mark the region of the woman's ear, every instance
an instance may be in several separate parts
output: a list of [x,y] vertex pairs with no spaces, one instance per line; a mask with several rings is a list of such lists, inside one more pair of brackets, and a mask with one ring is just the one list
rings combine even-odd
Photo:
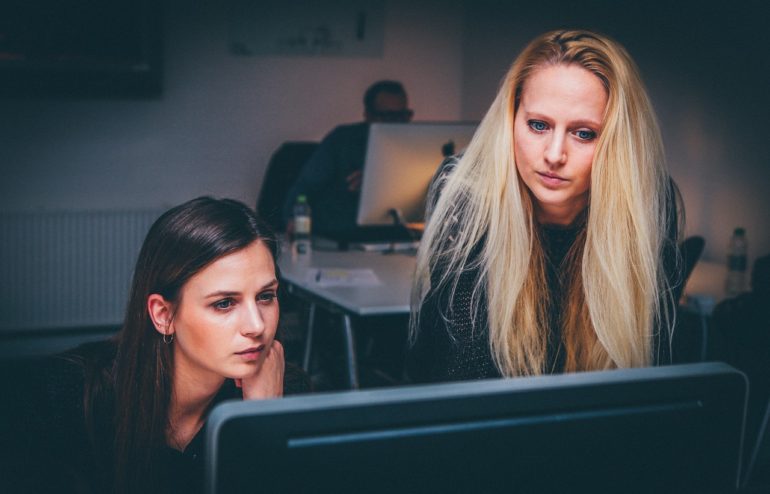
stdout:
[[171,326],[173,311],[172,304],[159,294],[150,294],[147,300],[147,307],[149,315],[157,331],[163,335],[170,335],[174,332]]

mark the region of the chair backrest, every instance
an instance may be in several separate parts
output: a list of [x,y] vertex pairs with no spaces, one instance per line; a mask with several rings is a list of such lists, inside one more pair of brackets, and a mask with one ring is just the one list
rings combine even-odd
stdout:
[[770,490],[770,399],[768,401],[763,420],[760,427],[753,451],[748,459],[746,474],[744,481],[744,486],[757,492],[764,492],[758,489],[766,489]]
[[746,404],[744,454],[745,478],[749,483],[762,485],[766,488],[770,487],[770,437],[768,411],[770,404],[770,325],[770,300],[754,291],[726,299],[717,304],[712,314],[712,328],[721,341],[719,358],[745,373],[749,383],[749,391]]
[[282,208],[287,195],[300,173],[303,166],[318,146],[318,142],[300,141],[287,141],[276,150],[269,161],[262,183],[256,206],[256,210],[260,217],[265,221],[277,232],[285,231],[286,226],[282,216]]
[[682,242],[681,248],[682,252],[684,268],[684,280],[686,281],[691,274],[704,249],[705,241],[703,237],[699,236],[690,236]]
[[705,244],[704,238],[699,236],[692,236],[685,239],[679,246],[682,258],[682,284],[675,288],[674,292],[675,300],[679,300],[683,293],[688,280],[694,269],[697,262],[702,254]]

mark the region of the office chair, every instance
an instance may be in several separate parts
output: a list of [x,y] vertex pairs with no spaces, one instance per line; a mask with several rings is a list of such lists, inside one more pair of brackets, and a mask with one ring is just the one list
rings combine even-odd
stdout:
[[704,249],[705,241],[703,237],[699,236],[690,236],[683,241],[679,246],[682,259],[682,282],[675,290],[675,300],[680,300],[686,286],[687,282],[695,267]]
[[288,193],[298,176],[304,164],[316,149],[319,143],[304,141],[286,141],[272,155],[265,172],[256,206],[256,210],[260,217],[265,221],[277,232],[283,232],[286,228],[282,215],[282,208]]
[[741,492],[749,493],[770,492],[770,400],[768,400],[764,416],[759,429],[758,436],[754,437],[745,436],[745,441],[754,444],[753,450],[750,455],[746,460],[746,468]]
[[[677,330],[673,333],[672,348],[672,359],[677,363],[705,361],[708,344],[708,325],[707,316],[697,311],[690,311],[677,306]],[[679,245],[679,250],[681,257],[681,282],[672,288],[672,294],[677,305],[681,299],[690,276],[702,253],[705,243],[704,239],[699,236],[690,236]]]
[[[762,485],[766,489],[770,489],[770,434],[768,427],[770,400],[770,255],[756,260],[752,272],[752,290],[736,297],[723,300],[714,309],[712,316],[714,325],[724,342],[722,359],[744,372],[749,382],[749,391],[746,413],[744,459],[748,468],[749,483]],[[769,492],[760,490],[755,492]]]

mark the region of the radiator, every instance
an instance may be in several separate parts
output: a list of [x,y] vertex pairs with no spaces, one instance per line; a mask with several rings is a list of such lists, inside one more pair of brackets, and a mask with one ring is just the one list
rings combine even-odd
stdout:
[[34,213],[0,213],[0,330],[13,330],[90,327],[121,324],[123,318],[134,267],[143,239],[152,223],[162,212],[157,210],[137,211],[46,212]]

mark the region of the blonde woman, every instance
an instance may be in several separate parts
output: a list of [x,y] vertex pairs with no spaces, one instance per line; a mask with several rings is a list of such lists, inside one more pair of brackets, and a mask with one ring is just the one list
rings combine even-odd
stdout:
[[409,375],[415,381],[440,381],[647,366],[669,362],[673,312],[671,288],[678,283],[676,193],[665,168],[661,138],[655,115],[634,62],[618,42],[588,31],[561,31],[545,33],[530,43],[511,66],[496,97],[463,157],[444,163],[431,192],[434,204],[418,255],[413,297]]

